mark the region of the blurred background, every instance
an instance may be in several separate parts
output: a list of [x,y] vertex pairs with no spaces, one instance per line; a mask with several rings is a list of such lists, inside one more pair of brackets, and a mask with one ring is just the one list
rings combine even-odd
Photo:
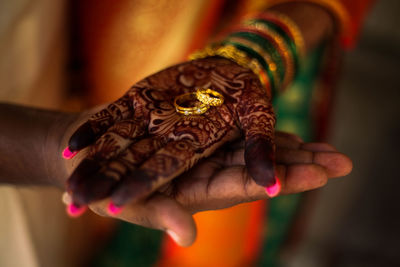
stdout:
[[331,181],[320,192],[315,211],[307,228],[306,237],[296,255],[288,261],[288,266],[318,267],[323,266],[363,267],[374,266],[400,266],[400,213],[399,202],[400,174],[398,174],[400,141],[400,18],[400,1],[392,0],[381,0],[376,2],[365,22],[357,48],[345,54],[336,98],[330,142],[353,159],[354,167],[353,171],[348,177]]
[[[336,96],[329,141],[354,160],[354,168],[352,174],[345,178],[331,180],[326,187],[318,191],[315,207],[310,212],[303,239],[296,248],[283,252],[283,265],[290,267],[341,267],[400,266],[400,219],[397,192],[400,187],[400,176],[397,172],[400,129],[400,0],[378,0],[368,15],[363,27],[357,47],[345,54]],[[202,2],[176,1],[177,5],[171,5],[165,0],[155,7],[144,1],[137,1],[145,12],[139,17],[131,7],[117,12],[121,17],[116,23],[126,20],[129,31],[134,33],[130,39],[123,39],[125,46],[118,49],[108,49],[113,46],[101,36],[108,34],[116,39],[125,37],[123,32],[112,32],[102,11],[112,13],[117,6],[111,1],[70,1],[84,10],[95,3],[100,11],[84,17],[95,31],[91,32],[84,28],[80,34],[70,34],[71,40],[66,40],[67,22],[76,28],[79,22],[76,18],[80,14],[66,12],[70,6],[67,0],[2,0],[0,7],[0,101],[73,111],[91,105],[108,101],[120,95],[135,81],[165,66],[182,60],[181,50],[192,46],[184,41],[185,34],[173,36],[176,42],[172,42],[169,33],[164,31],[163,23],[170,23],[170,28],[182,26],[177,24],[178,18],[169,16],[179,10],[183,11],[179,18],[188,22],[182,32],[187,34],[201,14],[196,12]],[[0,186],[0,213],[4,215],[0,221],[0,266],[76,266],[77,261],[86,264],[91,258],[98,245],[108,238],[113,230],[113,221],[88,213],[77,220],[70,220],[65,214],[59,190],[46,188],[39,189],[6,187]],[[88,67],[97,75],[88,79],[99,91],[91,92],[91,98],[81,101],[86,95],[79,94],[88,84],[83,83],[81,74],[83,66],[80,53],[88,54],[93,65]],[[135,252],[138,257],[146,250],[145,241],[154,234],[141,229],[129,232],[134,237],[145,231],[137,246],[142,249]],[[155,53],[154,46],[167,47],[158,55],[159,61],[148,62],[146,54]],[[148,39],[137,41],[135,33],[150,32]],[[120,58],[132,64],[122,64],[117,68],[109,68]],[[154,9],[161,10],[162,17],[152,17]],[[80,38],[87,39],[87,47],[79,47]],[[113,77],[108,83],[102,79],[103,75]],[[149,26],[148,20],[162,24]],[[101,54],[103,58],[95,58],[96,53]],[[152,41],[160,36],[158,44]],[[133,72],[132,66],[140,71]],[[132,251],[125,257],[132,257]],[[193,12],[197,16],[187,16]],[[100,6],[106,2],[112,4]]]

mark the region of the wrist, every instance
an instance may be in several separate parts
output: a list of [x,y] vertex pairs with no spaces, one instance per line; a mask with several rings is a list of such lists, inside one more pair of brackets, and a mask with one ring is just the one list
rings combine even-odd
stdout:
[[78,114],[68,113],[57,113],[54,117],[47,129],[45,141],[43,147],[44,155],[43,155],[46,174],[51,185],[59,188],[64,190],[65,186],[65,182],[67,178],[68,174],[68,170],[67,165],[65,161],[62,156],[62,150],[67,146],[68,139],[72,132],[77,126],[77,123],[79,116]]
[[332,16],[326,8],[314,3],[310,3],[306,2],[290,2],[278,5],[270,8],[269,10],[278,12],[287,16],[297,25],[301,32],[303,37],[306,52],[310,51],[323,41],[333,36],[334,30],[334,20]]

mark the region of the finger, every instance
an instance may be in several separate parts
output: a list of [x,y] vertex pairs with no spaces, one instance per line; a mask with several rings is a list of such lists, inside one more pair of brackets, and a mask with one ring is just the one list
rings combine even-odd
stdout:
[[326,170],[327,174],[329,178],[341,177],[347,175],[352,171],[353,165],[351,159],[347,156],[341,153],[335,152],[316,152],[318,153],[314,153],[314,163],[324,167]]
[[131,119],[128,119],[118,122],[109,128],[106,133],[101,136],[90,149],[88,157],[98,160],[104,160],[113,158],[117,156],[136,140],[140,137],[144,135],[146,131],[146,126],[143,120],[135,118]]
[[298,149],[303,143],[302,139],[296,135],[284,132],[277,131],[275,134],[275,136],[274,140],[277,147],[280,147],[294,149]]
[[[301,144],[296,141],[296,143],[294,143],[286,137],[278,136],[278,133],[276,136],[276,163],[281,164],[285,164],[314,163],[321,164],[330,170],[339,173],[347,173],[341,176],[347,175],[352,165],[351,160],[346,156],[338,152],[332,145],[324,143],[305,143]],[[230,149],[222,148],[216,153],[206,160],[208,161],[212,161],[222,166],[227,167],[238,165],[245,165],[244,154],[244,149],[240,148],[234,150]],[[319,152],[333,152],[324,154],[318,153]],[[337,164],[333,162],[337,160]],[[329,168],[330,161],[332,163]],[[316,161],[314,161],[316,157]]]
[[196,148],[191,141],[184,139],[170,142],[158,151],[141,165],[139,169],[133,170],[128,176],[123,178],[114,191],[111,197],[113,202],[118,206],[122,206],[128,202],[137,200],[143,198],[153,192],[158,188],[191,167],[200,158],[200,153],[196,153]]
[[[313,145],[317,150],[316,152],[304,150],[295,150],[283,148],[277,150],[276,156],[276,160],[277,164],[287,165],[298,164],[316,164],[324,167],[329,178],[333,177],[337,177],[344,176],[350,173],[352,169],[352,162],[349,157],[341,153],[337,152],[333,152],[329,151],[331,149],[331,145],[319,143],[318,146],[315,142]],[[322,148],[328,149],[328,152],[323,151],[319,152]]]
[[133,144],[123,151],[116,157],[109,161],[103,162],[96,160],[91,160],[87,159],[82,162],[74,172],[68,182],[68,187],[72,194],[75,203],[79,205],[84,205],[109,196],[121,180],[123,181],[127,175],[128,175],[144,161],[158,150],[165,145],[165,139],[149,138],[145,138]]
[[275,177],[274,164],[274,157],[273,132],[275,121],[274,113],[272,109],[272,106],[265,97],[256,95],[254,96],[250,96],[246,104],[245,111],[238,116],[245,136],[245,152],[244,156],[246,165],[249,173],[256,183],[264,187],[270,192],[269,188],[274,188],[274,190],[269,193],[276,194],[275,190],[278,183]]
[[[142,202],[128,205],[117,215],[113,216],[113,217],[132,223],[151,228],[158,229],[164,231],[180,246],[189,246],[195,241],[196,235],[196,227],[192,215],[181,205],[177,201],[160,194],[155,194],[150,198]],[[102,215],[106,215],[107,204],[110,200],[106,200],[91,206],[94,211]]]
[[275,136],[276,138],[280,137],[290,139],[298,142],[299,143],[304,143],[303,139],[299,136],[297,134],[281,131],[277,131],[275,132]]
[[[257,184],[254,180],[249,178],[249,174],[244,166],[235,166],[221,169],[213,173],[213,177],[209,184],[201,183],[197,183],[202,186],[187,186],[195,181],[186,181],[181,184],[178,190],[185,193],[177,194],[177,200],[195,210],[206,210],[210,208],[224,208],[246,202],[269,198],[268,194],[263,187]],[[318,188],[326,184],[328,177],[323,167],[315,164],[297,164],[288,166],[282,165],[277,165],[276,169],[281,185],[280,195],[297,193]],[[193,188],[188,192],[182,191],[181,188]],[[193,197],[195,196],[204,196],[202,197]]]
[[314,189],[321,187],[326,184],[328,180],[328,176],[325,168],[319,165],[315,164],[297,164],[293,165],[277,165],[277,174],[282,182],[282,194],[290,194],[302,192]]
[[[241,142],[234,142],[222,147],[208,159],[218,164],[223,166],[228,167],[236,165],[245,165],[244,154],[244,142],[240,141]],[[303,143],[302,139],[296,135],[284,132],[277,131],[275,135],[275,143],[278,150],[283,148],[294,149],[299,149]],[[324,145],[320,143],[312,143],[313,145],[309,146],[305,146],[305,150],[309,149],[311,152],[313,148],[323,151]],[[327,143],[326,146],[330,146]]]
[[319,151],[324,152],[336,152],[337,150],[333,145],[325,143],[305,143],[301,144],[301,149],[317,152]]
[[98,112],[93,115],[88,121],[83,124],[74,132],[69,140],[67,148],[69,152],[74,152],[80,150],[85,147],[91,144],[100,136],[111,126],[116,122],[133,116],[134,111],[133,106],[133,101],[127,96],[125,96],[112,103],[105,108]]

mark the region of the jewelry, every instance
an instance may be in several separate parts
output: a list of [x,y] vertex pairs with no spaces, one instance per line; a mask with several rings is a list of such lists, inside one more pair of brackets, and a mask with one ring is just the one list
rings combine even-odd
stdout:
[[255,17],[251,19],[244,22],[244,25],[254,27],[262,31],[266,28],[273,31],[281,36],[285,42],[291,53],[292,54],[294,67],[293,71],[294,73],[298,73],[299,67],[299,62],[300,60],[296,45],[287,32],[286,32],[280,27],[276,24],[270,21],[260,18]]
[[235,46],[237,49],[242,50],[250,56],[253,56],[261,65],[268,75],[271,86],[272,91],[275,91],[276,89],[281,87],[281,83],[277,71],[277,66],[274,62],[269,54],[262,47],[257,44],[243,38],[239,37],[230,37],[225,43]]
[[267,90],[268,95],[271,96],[271,90],[270,86],[269,77],[265,72],[265,71],[258,61],[255,59],[251,58],[241,51],[232,45],[219,45],[213,44],[215,45],[210,45],[204,48],[203,50],[197,51],[190,55],[189,58],[191,60],[215,56],[220,56],[231,60],[241,66],[250,69],[253,73],[257,75],[261,83]]
[[285,88],[291,82],[294,77],[294,58],[292,57],[292,53],[290,53],[290,49],[283,37],[281,36],[275,31],[262,24],[254,24],[252,25],[248,25],[243,29],[246,30],[254,31],[256,34],[258,30],[261,36],[271,42],[280,55],[283,60],[285,67],[285,74],[282,83],[282,87]]
[[223,104],[224,100],[224,99],[223,95],[218,92],[211,89],[198,88],[196,91],[196,96],[197,100],[198,100],[204,104],[206,104],[212,106],[219,106]]
[[[197,93],[193,92],[192,93],[188,93],[177,96],[174,101],[174,105],[176,109],[177,112],[187,116],[190,115],[199,115],[203,114],[208,110],[210,106],[201,102],[197,100],[196,94]],[[190,104],[194,101],[197,103],[193,106],[187,106],[189,107],[182,106],[186,103],[184,102],[189,102]]]
[[262,13],[255,17],[255,19],[259,19],[271,22],[283,30],[293,41],[295,45],[297,53],[301,60],[305,55],[305,46],[303,37],[301,32],[297,25],[287,16],[280,13],[274,12],[265,12],[267,13]]

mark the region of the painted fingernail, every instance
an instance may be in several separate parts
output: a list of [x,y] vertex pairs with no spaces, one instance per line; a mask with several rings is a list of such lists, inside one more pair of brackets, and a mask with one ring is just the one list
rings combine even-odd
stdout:
[[278,195],[281,189],[281,185],[279,180],[278,177],[275,176],[275,183],[273,185],[265,187],[266,191],[266,192],[270,198],[274,197]]
[[166,232],[169,236],[169,237],[175,241],[175,243],[179,244],[179,237],[175,232],[170,230],[166,230]]
[[63,150],[62,155],[65,159],[71,159],[79,152],[77,151],[72,152],[68,146]]
[[75,204],[71,203],[72,204],[67,205],[67,214],[71,217],[78,217],[80,216],[86,211],[87,207],[85,206],[81,206],[81,207]]
[[116,215],[120,213],[122,211],[123,207],[116,206],[113,202],[110,202],[108,206],[107,210],[110,215]]

